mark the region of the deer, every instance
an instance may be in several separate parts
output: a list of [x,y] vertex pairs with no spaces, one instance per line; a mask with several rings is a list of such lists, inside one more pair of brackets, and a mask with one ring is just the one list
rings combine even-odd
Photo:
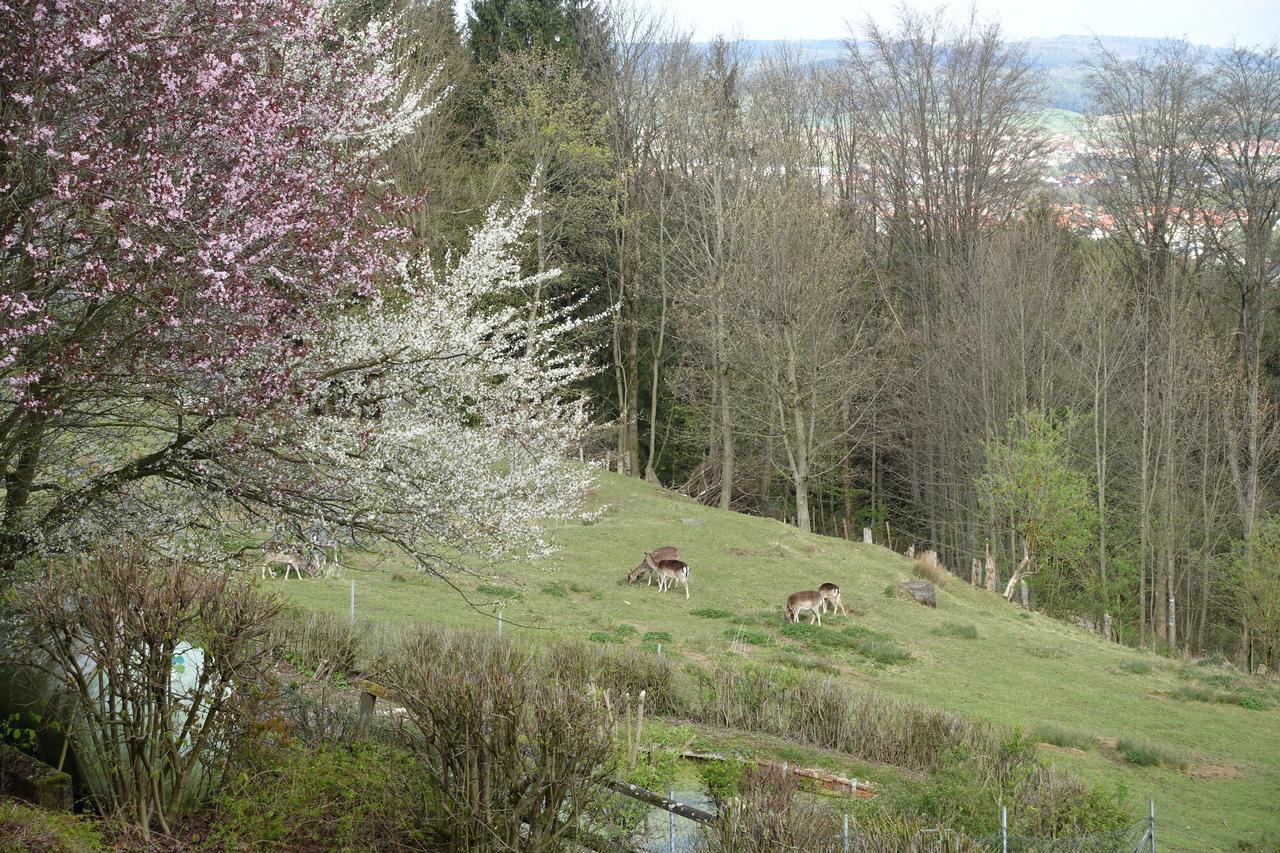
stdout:
[[262,578],[266,578],[268,571],[274,579],[275,573],[272,564],[283,564],[285,568],[284,579],[288,579],[289,571],[291,567],[300,580],[303,576],[304,569],[309,569],[310,561],[307,556],[286,544],[276,540],[271,540],[262,546],[263,551]]
[[689,576],[689,566],[681,560],[675,559],[664,559],[656,562],[653,567],[653,571],[658,577],[658,586],[659,592],[665,592],[678,581],[684,585],[687,600],[690,596],[688,580]]
[[785,613],[788,621],[793,622],[799,622],[800,612],[809,611],[812,617],[809,624],[821,625],[821,613],[826,600],[821,592],[813,590],[807,590],[790,594],[786,601]]
[[678,548],[671,546],[661,546],[645,554],[640,564],[629,573],[627,579],[628,585],[637,582],[640,577],[648,574],[648,580],[647,585],[652,585],[653,578],[657,563],[663,560],[679,560]]
[[841,597],[841,589],[834,583],[827,582],[821,584],[818,591],[822,598],[822,605],[823,613],[829,605],[833,613],[838,611],[843,615],[847,615],[848,611],[843,604]]

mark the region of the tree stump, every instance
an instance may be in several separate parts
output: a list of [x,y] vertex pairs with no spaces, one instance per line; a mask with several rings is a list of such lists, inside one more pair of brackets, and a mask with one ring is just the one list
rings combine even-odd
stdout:
[[973,587],[981,587],[982,569],[980,561],[975,557],[972,561],[970,582]]
[[911,599],[921,604],[936,609],[936,592],[933,584],[927,581],[917,580],[915,581],[900,581],[897,585],[897,589],[900,595]]

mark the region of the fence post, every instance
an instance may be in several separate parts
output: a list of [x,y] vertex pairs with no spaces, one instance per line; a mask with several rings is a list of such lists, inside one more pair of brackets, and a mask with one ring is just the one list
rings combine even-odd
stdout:
[[1154,800],[1149,798],[1149,827],[1150,849],[1153,853],[1156,851],[1156,834],[1155,821]]
[[349,610],[350,616],[350,623],[354,626],[356,622],[355,583],[354,578],[351,582],[350,591],[350,606]]
[[848,853],[849,849],[849,819],[846,813],[843,818],[843,853]]
[[497,631],[498,639],[501,640],[503,632],[503,620],[504,608],[500,608],[497,619]]
[[657,655],[660,659],[663,655],[662,654],[662,645],[661,643],[657,643]]
[[[675,816],[674,812],[669,812],[669,853],[675,853],[676,849],[675,842]],[[669,789],[669,799],[674,803],[675,798],[673,789]]]
[[1002,853],[1007,853],[1008,849],[1007,816],[1007,806],[1001,805],[1001,849]]

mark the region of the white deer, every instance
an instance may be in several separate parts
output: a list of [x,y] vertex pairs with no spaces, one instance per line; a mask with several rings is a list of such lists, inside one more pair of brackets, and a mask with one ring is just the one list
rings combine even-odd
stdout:
[[689,566],[681,560],[675,559],[665,559],[654,562],[653,571],[657,575],[659,592],[664,592],[678,582],[683,584],[686,594],[686,600],[690,597],[688,580],[689,576]]
[[277,540],[271,540],[263,545],[262,579],[266,579],[268,571],[273,579],[275,575],[274,564],[283,564],[285,568],[284,579],[288,578],[291,567],[299,579],[303,578],[304,570],[309,569],[310,561],[306,555],[290,546]]
[[807,611],[811,614],[810,624],[821,625],[821,613],[826,600],[821,592],[814,590],[807,590],[790,594],[786,601],[785,611],[787,620],[791,622],[799,622],[799,617],[802,612]]
[[833,613],[838,610],[842,615],[847,615],[848,611],[843,604],[841,597],[841,589],[834,583],[827,582],[820,585],[819,589],[819,593],[822,597],[822,608],[824,613],[829,605]]

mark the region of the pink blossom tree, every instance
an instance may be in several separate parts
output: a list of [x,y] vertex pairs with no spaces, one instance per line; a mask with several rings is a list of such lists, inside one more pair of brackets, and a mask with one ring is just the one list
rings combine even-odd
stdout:
[[[0,469],[5,497],[0,516],[0,572],[40,550],[78,547],[106,532],[128,530],[172,540],[240,520],[315,520],[325,526],[389,538],[419,555],[466,547],[487,531],[533,532],[537,514],[566,506],[564,495],[582,484],[559,460],[584,419],[582,404],[557,402],[585,365],[555,355],[562,315],[549,315],[532,347],[507,346],[504,318],[482,309],[493,293],[519,284],[503,259],[519,228],[495,214],[479,242],[488,254],[437,278],[416,273],[406,233],[393,223],[414,203],[394,193],[383,155],[430,110],[429,93],[408,88],[398,69],[394,27],[345,33],[322,3],[287,0],[0,0]],[[470,394],[435,395],[420,367],[437,361],[475,384]],[[472,444],[464,465],[432,443],[444,436]],[[359,342],[359,328],[396,332],[404,341]],[[472,274],[482,276],[453,299],[441,292]],[[377,489],[422,491],[410,502]],[[388,387],[388,374],[420,381]]]

